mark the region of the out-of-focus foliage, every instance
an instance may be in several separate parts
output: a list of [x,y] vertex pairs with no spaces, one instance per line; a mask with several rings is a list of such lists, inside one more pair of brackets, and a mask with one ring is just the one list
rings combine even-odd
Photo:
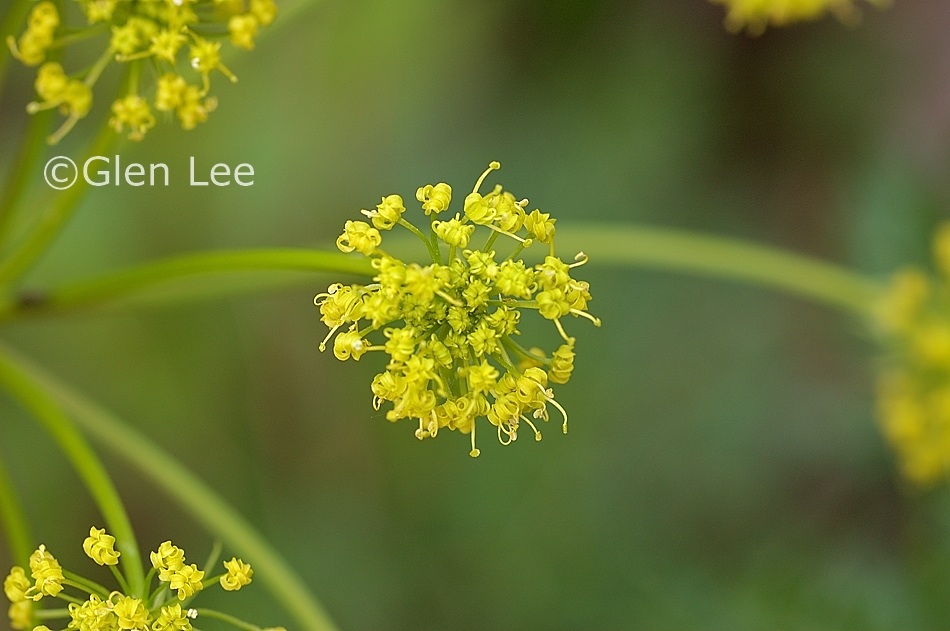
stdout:
[[[905,487],[874,423],[874,351],[858,322],[826,309],[757,289],[651,272],[585,268],[604,328],[578,327],[576,371],[558,398],[571,412],[571,434],[536,444],[484,445],[477,461],[466,456],[464,435],[417,443],[375,411],[365,385],[382,367],[370,358],[343,365],[316,349],[326,332],[311,298],[330,281],[253,298],[16,325],[5,337],[154,437],[235,502],[294,561],[346,631],[417,629],[933,629],[950,624],[950,508],[943,489],[928,497]],[[174,129],[122,150],[123,162],[166,162],[173,173],[170,188],[109,187],[95,190],[31,281],[65,278],[196,247],[332,244],[345,220],[377,201],[379,191],[413,190],[421,181],[466,181],[491,158],[505,164],[505,183],[566,225],[591,220],[636,221],[747,237],[836,260],[882,276],[904,263],[926,261],[931,229],[947,213],[950,134],[946,33],[950,10],[941,0],[901,1],[888,11],[868,10],[855,29],[829,19],[748,38],[724,31],[721,8],[702,0],[464,2],[436,0],[325,1],[259,40],[255,54],[226,60],[242,82],[219,85],[221,105],[209,123],[189,132]],[[99,522],[94,508],[55,448],[6,403],[0,421],[1,443],[43,542],[68,551],[77,525]],[[111,460],[144,547],[153,548],[167,535],[196,552],[211,542],[136,476]],[[186,186],[189,155],[204,172],[217,162],[254,164],[255,186],[199,189]],[[30,74],[16,68],[0,107],[3,138],[25,123],[21,97],[30,90]],[[277,610],[253,584],[229,608]],[[86,124],[50,155],[78,153]],[[110,115],[99,102],[86,122]],[[0,160],[7,165],[12,147],[0,141]]]

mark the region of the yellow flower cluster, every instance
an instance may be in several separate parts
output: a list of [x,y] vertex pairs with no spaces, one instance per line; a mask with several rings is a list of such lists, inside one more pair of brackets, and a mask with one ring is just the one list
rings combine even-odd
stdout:
[[934,243],[934,252],[937,274],[932,276],[916,269],[907,269],[895,275],[878,307],[877,320],[889,355],[878,387],[879,414],[884,433],[899,455],[904,473],[910,480],[922,485],[930,485],[942,479],[950,470],[950,223],[938,229]]
[[[600,322],[588,313],[589,284],[571,277],[571,270],[588,260],[582,253],[569,265],[554,255],[555,220],[538,210],[526,213],[527,199],[519,200],[499,185],[485,196],[478,192],[486,176],[501,165],[493,161],[464,200],[462,212],[442,220],[438,216],[449,209],[453,189],[445,183],[420,187],[415,195],[429,219],[428,235],[402,217],[406,208],[400,195],[385,196],[375,210],[361,211],[372,222],[347,221],[336,245],[344,252],[356,251],[370,258],[377,273],[371,285],[332,285],[314,300],[330,330],[320,349],[342,328],[333,343],[335,357],[358,360],[367,352],[380,350],[390,357],[387,366],[371,383],[376,410],[386,400],[394,406],[386,414],[387,420],[418,419],[417,438],[435,437],[443,427],[471,435],[471,456],[480,455],[475,445],[475,419],[485,416],[496,429],[499,441],[506,445],[516,440],[522,421],[530,426],[537,440],[542,436],[530,418],[548,420],[548,405],[558,409],[563,416],[563,430],[567,432],[567,414],[555,399],[549,383],[566,384],[573,369],[575,338],[567,336],[560,319],[569,316],[587,318],[599,326]],[[554,324],[564,342],[549,358],[539,349],[526,349],[514,340],[524,310],[533,310]],[[382,232],[399,224],[425,242],[432,264],[405,263],[381,250]],[[540,265],[528,266],[518,255],[533,243],[548,244],[549,252]],[[513,252],[499,259],[494,248],[499,236],[514,242]],[[478,226],[489,234],[480,248],[469,247]],[[383,335],[378,344],[368,340],[376,331]]]
[[[857,9],[854,5],[854,0],[711,0],[716,3],[725,5],[727,11],[725,22],[729,31],[738,32],[745,28],[751,34],[757,35],[762,33],[768,25],[783,26],[796,22],[814,20],[832,12],[843,21],[854,21],[858,16]],[[890,0],[868,0],[872,5],[883,6],[888,4]]]
[[[76,0],[89,24],[84,28],[64,29],[56,5],[49,0],[42,0],[31,10],[25,31],[17,38],[10,36],[7,41],[13,55],[29,66],[41,65],[35,85],[39,100],[28,104],[30,114],[57,107],[67,118],[48,141],[56,144],[91,109],[93,99],[92,90],[105,69],[112,60],[129,65],[128,79],[123,94],[112,103],[110,124],[117,133],[128,133],[129,139],[140,140],[157,121],[151,109],[176,114],[184,130],[192,129],[217,107],[217,100],[209,95],[211,74],[217,70],[234,82],[236,78],[221,61],[221,42],[212,40],[224,26],[233,46],[251,51],[260,27],[271,25],[277,14],[276,0]],[[87,70],[68,76],[59,62],[46,60],[48,51],[97,36],[108,37],[108,43],[100,59]],[[159,74],[152,99],[140,80],[145,62]],[[199,81],[190,84],[188,75]]]
[[[198,610],[184,608],[190,598],[208,584],[219,582],[227,591],[234,591],[250,583],[253,572],[249,565],[236,558],[224,562],[226,572],[203,583],[204,573],[193,564],[186,565],[184,552],[167,540],[150,556],[154,569],[148,579],[157,573],[159,584],[152,590],[151,580],[146,580],[143,593],[133,594],[111,591],[90,580],[65,572],[57,561],[42,544],[30,558],[30,578],[23,568],[14,566],[4,581],[4,592],[11,604],[9,615],[12,629],[20,630],[29,629],[34,617],[33,603],[47,596],[66,600],[68,608],[46,611],[43,619],[68,618],[67,628],[79,631],[192,631],[191,621],[198,617]],[[121,554],[114,549],[115,539],[104,530],[93,527],[82,545],[86,555],[99,565],[116,566]],[[83,593],[85,601],[62,592],[68,586]],[[128,583],[117,569],[112,567],[122,588],[127,591]],[[39,625],[32,631],[51,631],[44,625]]]

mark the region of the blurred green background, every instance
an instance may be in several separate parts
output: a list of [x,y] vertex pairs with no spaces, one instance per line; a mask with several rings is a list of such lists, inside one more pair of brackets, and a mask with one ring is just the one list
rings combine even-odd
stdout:
[[[479,459],[468,458],[467,436],[448,433],[420,444],[409,421],[392,425],[372,409],[369,384],[382,358],[342,364],[316,347],[327,332],[311,299],[336,277],[259,295],[31,322],[7,327],[2,337],[166,446],[238,507],[292,561],[344,630],[717,630],[947,629],[950,625],[950,504],[946,488],[923,494],[903,484],[873,421],[875,350],[858,322],[846,314],[757,288],[596,264],[579,274],[590,282],[601,330],[572,321],[579,348],[574,377],[557,395],[572,415],[569,436],[550,426],[541,444],[525,439],[504,449],[483,433]],[[193,133],[160,123],[140,145],[121,145],[122,161],[167,162],[178,182],[170,188],[111,187],[93,191],[29,282],[40,285],[194,249],[261,246],[331,246],[343,223],[391,192],[411,199],[417,186],[443,180],[463,191],[493,158],[504,166],[494,179],[567,225],[590,221],[636,222],[744,237],[818,256],[881,276],[903,263],[927,260],[929,234],[950,203],[950,5],[940,0],[898,1],[890,11],[867,10],[856,29],[828,20],[748,38],[723,31],[722,8],[700,0],[585,1],[325,0],[274,26],[255,51],[230,58],[240,83],[215,80],[221,107]],[[37,534],[68,567],[89,569],[79,547],[88,527],[102,520],[76,477],[47,437],[5,400],[0,411],[0,450],[11,465]],[[212,543],[210,537],[134,471],[107,457],[146,548],[171,538],[198,561]],[[196,189],[183,185],[189,156],[205,164],[251,162],[258,173],[252,188]],[[259,583],[221,606],[263,625],[292,624]],[[0,103],[0,122],[8,139],[23,125],[32,74],[19,66]],[[76,155],[107,107],[102,98],[96,109],[53,155]],[[548,327],[525,325],[525,336],[547,339]]]

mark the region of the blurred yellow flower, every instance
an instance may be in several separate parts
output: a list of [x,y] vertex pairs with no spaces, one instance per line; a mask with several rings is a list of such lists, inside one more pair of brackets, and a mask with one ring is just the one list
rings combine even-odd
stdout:
[[[830,12],[844,21],[853,22],[859,15],[853,0],[710,0],[715,3],[726,5],[725,25],[730,31],[737,32],[745,29],[751,34],[761,34],[768,25],[777,26],[784,26],[795,22],[815,20]],[[890,0],[866,0],[871,4],[882,6],[888,4]]]
[[942,479],[950,470],[950,264],[950,224],[940,227],[935,235],[933,251],[936,273],[929,275],[920,270],[908,269],[896,273],[876,309],[877,328],[887,353],[878,387],[878,411],[883,433],[898,454],[905,477],[920,485],[931,485]]

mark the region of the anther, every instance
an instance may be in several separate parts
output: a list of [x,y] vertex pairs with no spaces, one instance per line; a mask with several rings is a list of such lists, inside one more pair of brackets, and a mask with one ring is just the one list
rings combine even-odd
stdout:
[[491,171],[495,170],[500,169],[500,163],[496,161],[492,161],[489,166],[478,179],[472,193],[477,193],[484,180]]
[[571,308],[570,311],[573,315],[584,317],[590,320],[595,326],[600,327],[602,323],[600,319],[595,317],[588,313],[583,311]]

